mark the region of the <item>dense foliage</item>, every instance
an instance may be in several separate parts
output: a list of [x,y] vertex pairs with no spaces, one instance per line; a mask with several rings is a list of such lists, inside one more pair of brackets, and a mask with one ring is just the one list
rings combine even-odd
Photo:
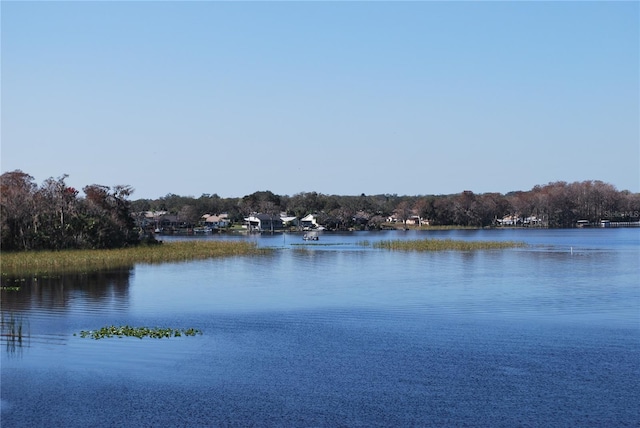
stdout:
[[555,182],[535,187],[528,191],[519,191],[506,194],[494,193],[476,194],[470,191],[449,195],[401,196],[395,194],[347,196],[329,195],[312,192],[299,193],[292,196],[281,196],[268,191],[261,191],[239,198],[222,198],[215,194],[205,194],[197,198],[170,194],[156,200],[140,199],[132,202],[134,211],[164,211],[176,214],[181,220],[195,224],[204,213],[228,213],[232,221],[239,222],[252,212],[275,214],[283,212],[300,218],[308,214],[316,214],[319,222],[330,229],[365,228],[379,228],[392,216],[402,223],[414,216],[428,221],[430,225],[484,227],[498,224],[497,220],[507,216],[514,216],[523,220],[530,216],[541,220],[538,225],[548,227],[574,227],[579,219],[597,223],[601,220],[622,221],[638,221],[640,214],[640,194],[617,190],[613,185],[598,181],[571,182]]
[[30,175],[18,170],[0,175],[0,185],[1,245],[3,251],[40,250],[56,250],[76,248],[99,248],[103,249],[127,247],[139,243],[140,236],[131,213],[131,203],[127,199],[133,191],[129,186],[115,186],[111,188],[100,185],[90,185],[83,188],[85,197],[78,197],[79,192],[65,184],[66,175],[57,179],[49,178],[41,186],[37,186]]

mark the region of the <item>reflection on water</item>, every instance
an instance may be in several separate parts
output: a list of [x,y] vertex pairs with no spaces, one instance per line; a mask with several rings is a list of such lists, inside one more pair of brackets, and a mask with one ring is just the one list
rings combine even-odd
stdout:
[[22,315],[17,315],[13,312],[9,312],[8,315],[4,310],[0,312],[0,335],[3,343],[5,341],[5,348],[7,353],[12,355],[22,351],[23,347],[29,346],[30,334],[29,322]]
[[[638,401],[640,365],[639,269],[640,231],[455,231],[321,235],[319,245],[302,245],[300,236],[247,237],[279,249],[266,257],[240,257],[158,265],[140,265],[125,271],[24,281],[18,291],[2,291],[2,385],[0,400],[4,426],[108,426],[137,425],[170,426],[452,426],[623,426],[640,424]],[[527,248],[490,251],[421,253],[380,250],[357,243],[401,236],[527,241]],[[193,338],[88,340],[72,334],[113,324],[173,328],[198,328],[204,335]]]
[[[24,278],[2,277],[2,284],[7,288],[2,290],[2,311],[24,311],[36,309],[62,311],[72,309],[79,299],[85,300],[89,304],[97,306],[127,304],[131,276],[133,272],[133,268],[123,270],[104,272],[95,272],[87,274],[72,274],[49,277],[32,277]],[[19,287],[14,288],[13,284],[19,284]]]
[[88,274],[73,274],[50,277],[33,277],[25,278],[3,277],[2,282],[0,313],[2,324],[1,340],[8,354],[15,356],[22,356],[25,350],[36,351],[44,345],[65,345],[72,333],[65,331],[69,320],[80,315],[84,318],[89,318],[95,314],[108,314],[107,318],[113,318],[115,314],[124,311],[129,305],[129,289],[133,268],[110,272],[96,272]]

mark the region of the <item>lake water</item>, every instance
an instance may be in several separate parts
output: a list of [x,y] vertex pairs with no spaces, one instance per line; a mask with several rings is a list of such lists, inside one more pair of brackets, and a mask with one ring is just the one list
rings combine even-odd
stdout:
[[[387,426],[640,426],[640,229],[582,229],[578,230],[507,230],[322,233],[319,241],[307,244],[299,234],[248,236],[209,236],[190,239],[249,239],[277,250],[265,257],[242,257],[159,265],[138,265],[126,271],[25,282],[19,291],[2,291],[3,336],[1,345],[0,426],[5,427],[235,426],[354,427]],[[417,239],[427,237],[478,240],[511,240],[527,242],[528,247],[493,251],[416,253],[381,250],[361,243],[386,239]],[[112,324],[201,329],[202,336],[165,339],[131,338],[94,340],[73,335]],[[9,325],[22,327],[21,341],[4,335]]]

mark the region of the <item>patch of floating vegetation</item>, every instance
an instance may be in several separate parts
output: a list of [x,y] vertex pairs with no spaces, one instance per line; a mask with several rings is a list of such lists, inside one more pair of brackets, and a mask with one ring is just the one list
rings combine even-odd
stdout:
[[[137,327],[126,326],[109,326],[96,330],[80,331],[80,338],[87,338],[98,339],[118,337],[118,338],[129,337],[136,337],[141,339],[145,337],[156,338],[160,339],[165,338],[202,335],[201,331],[193,328],[185,329],[159,328]],[[75,337],[77,334],[73,333]]]
[[222,257],[269,254],[271,250],[266,248],[259,248],[255,242],[233,241],[178,241],[155,245],[106,250],[74,250],[52,251],[36,251],[9,253],[2,253],[2,263],[0,267],[3,275],[19,276],[30,275],[42,277],[70,273],[85,273],[106,270],[129,268],[136,264],[154,264],[198,260]]
[[505,241],[470,241],[446,239],[445,240],[437,239],[424,239],[420,240],[395,240],[377,241],[372,244],[366,243],[361,243],[360,245],[368,246],[370,245],[374,248],[404,251],[461,251],[484,250],[501,249],[523,247],[527,245],[523,242]]
[[19,286],[0,286],[0,290],[3,291],[11,291],[15,292],[20,290],[22,288]]

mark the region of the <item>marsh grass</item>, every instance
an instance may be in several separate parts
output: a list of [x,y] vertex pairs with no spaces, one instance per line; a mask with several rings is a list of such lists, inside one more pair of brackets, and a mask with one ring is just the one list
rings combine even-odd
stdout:
[[298,246],[302,247],[307,246],[340,246],[349,245],[346,243],[321,243],[313,242],[311,243],[294,243],[289,245],[294,246]]
[[379,241],[372,244],[373,249],[374,248],[403,251],[461,251],[484,250],[501,249],[521,247],[525,246],[523,242],[505,241],[469,241],[445,239],[423,239],[421,240],[393,240]]
[[256,243],[251,242],[205,241],[180,241],[157,245],[108,250],[77,250],[4,253],[0,254],[0,270],[3,276],[22,276],[26,275],[41,276],[52,276],[69,273],[83,273],[124,268],[129,268],[136,264],[153,264],[245,255],[255,255],[266,254],[270,250],[258,248]]

